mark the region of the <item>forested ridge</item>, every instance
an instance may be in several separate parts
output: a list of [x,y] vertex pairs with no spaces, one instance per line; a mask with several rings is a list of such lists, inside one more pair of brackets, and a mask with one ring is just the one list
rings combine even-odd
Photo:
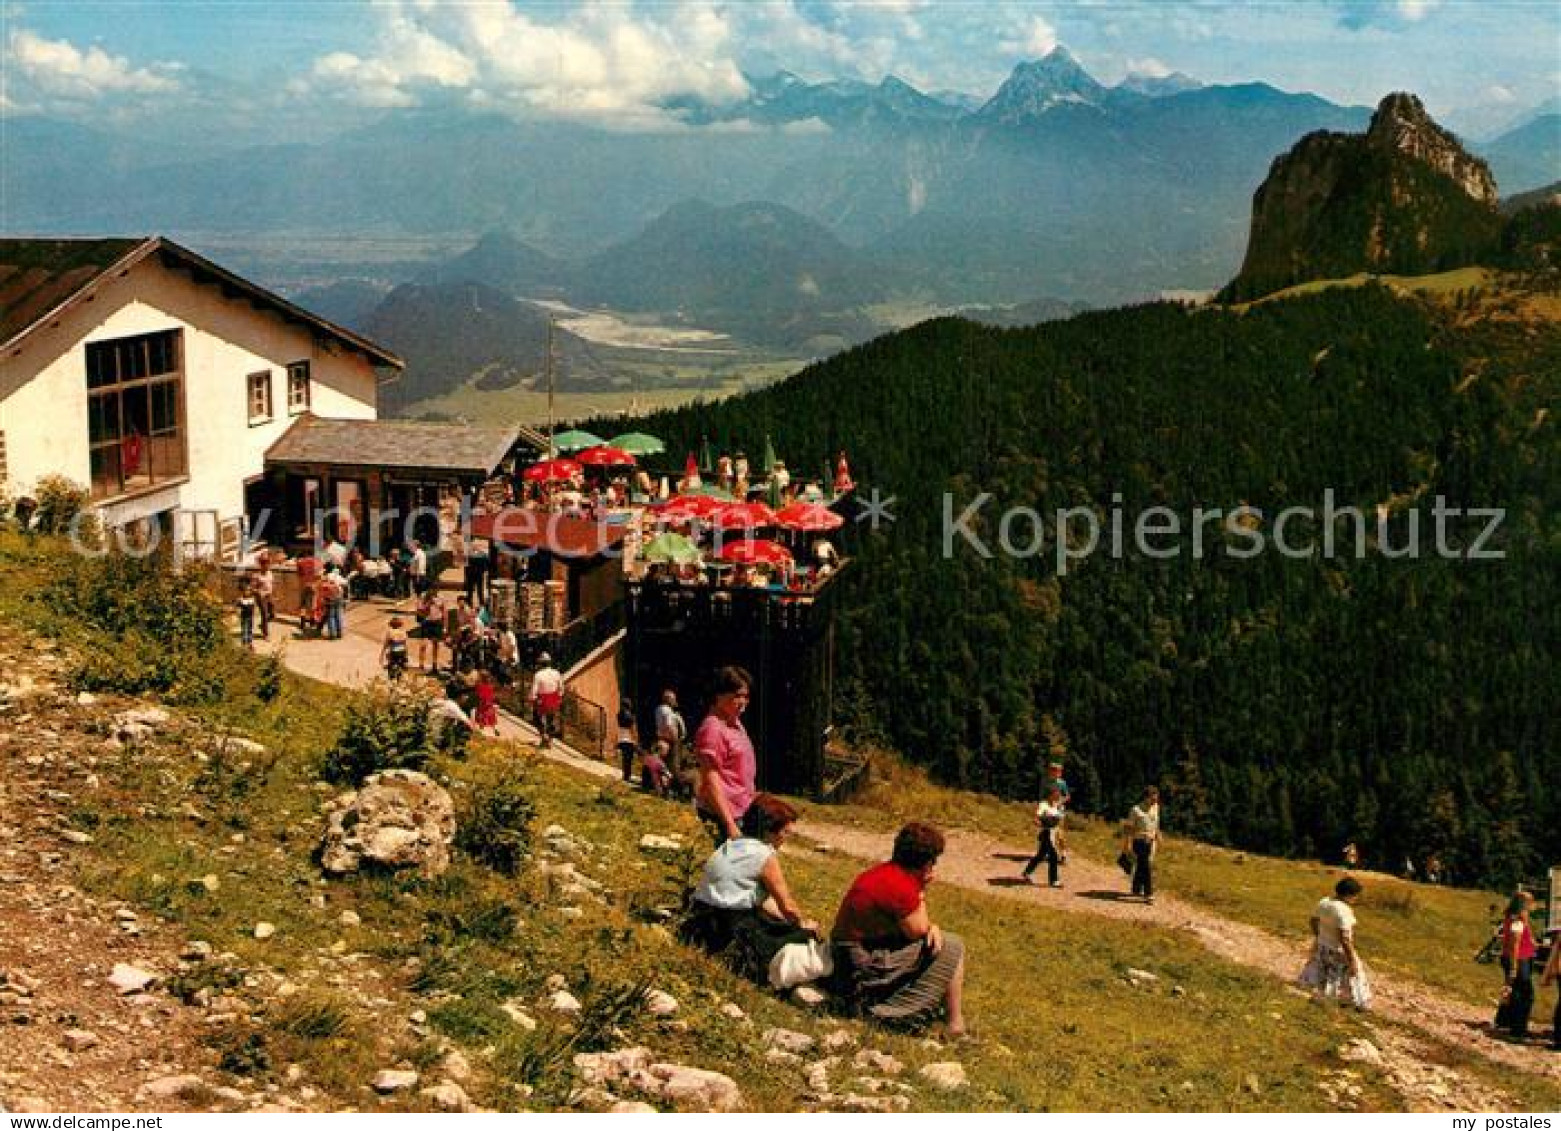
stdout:
[[[1353,839],[1370,863],[1391,868],[1435,854],[1456,880],[1500,882],[1561,858],[1561,665],[1557,665],[1561,494],[1554,413],[1561,363],[1561,335],[1555,323],[1475,317],[1369,287],[1276,302],[1242,313],[1156,304],[1004,331],[946,318],[880,339],[811,367],[778,386],[726,402],[659,414],[643,424],[681,454],[701,441],[756,454],[767,433],[796,474],[816,474],[826,454],[847,449],[859,485],[895,496],[895,522],[875,535],[856,528],[840,627],[838,712],[858,739],[885,741],[953,783],[1010,795],[1032,795],[1046,758],[1064,751],[1081,808],[1119,815],[1146,781],[1163,785],[1168,826],[1192,836],[1271,852],[1331,856]],[[1373,548],[1377,504],[1391,508],[1390,545],[1404,547],[1411,508],[1422,509],[1419,558],[1352,557],[1353,527],[1341,528],[1336,558],[1232,557],[1228,529],[1211,530],[1202,559],[1095,555],[1057,576],[1048,517],[1063,506],[1122,507],[1129,523],[1146,506],[1278,509],[1321,504],[1326,491],[1366,512]],[[1003,507],[1029,505],[1048,519],[1046,552],[1030,559],[982,558],[958,538],[945,558],[945,492],[956,516],[983,491],[996,498],[970,526],[992,546]],[[1437,494],[1454,507],[1506,507],[1497,561],[1450,561],[1435,554],[1430,509]],[[1468,547],[1482,522],[1458,524],[1454,544]]]

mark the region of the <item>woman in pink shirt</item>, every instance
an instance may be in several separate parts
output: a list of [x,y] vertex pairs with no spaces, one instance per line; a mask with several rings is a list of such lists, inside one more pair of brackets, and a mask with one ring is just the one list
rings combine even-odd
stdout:
[[741,667],[729,666],[717,671],[710,713],[696,731],[693,746],[698,765],[698,776],[695,793],[696,811],[711,827],[717,846],[739,836],[739,823],[755,796],[756,758],[754,748],[740,717],[750,700],[752,679]]

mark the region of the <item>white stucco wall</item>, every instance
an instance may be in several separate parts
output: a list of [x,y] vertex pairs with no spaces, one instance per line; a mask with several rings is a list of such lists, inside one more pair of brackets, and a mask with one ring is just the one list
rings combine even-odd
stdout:
[[[262,473],[264,452],[294,422],[287,405],[286,365],[303,359],[311,362],[312,412],[325,417],[372,419],[376,413],[376,374],[366,358],[315,332],[162,265],[154,255],[98,291],[93,300],[77,305],[54,325],[37,330],[14,352],[0,359],[0,430],[6,438],[8,488],[13,495],[28,492],[41,476],[59,472],[84,485],[90,483],[85,345],[92,342],[172,329],[183,329],[185,433],[189,481],[175,488],[159,489],[103,507],[105,519],[113,526],[177,506],[186,510],[215,510],[223,520],[243,515],[244,481]],[[248,374],[271,370],[273,416],[268,423],[251,426],[248,414]]]

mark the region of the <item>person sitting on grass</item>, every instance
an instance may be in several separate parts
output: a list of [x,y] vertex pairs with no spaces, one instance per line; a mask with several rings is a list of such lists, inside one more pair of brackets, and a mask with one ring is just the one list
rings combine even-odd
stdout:
[[832,932],[836,987],[845,1001],[878,1022],[897,1027],[921,1027],[942,1011],[950,1037],[963,1037],[967,1031],[962,1009],[965,949],[961,936],[943,930],[930,919],[924,896],[946,843],[942,832],[927,823],[911,822],[896,834],[890,861],[866,870],[855,879],[841,903]]
[[763,793],[756,795],[741,819],[740,836],[724,841],[708,858],[682,930],[685,938],[713,954],[726,955],[741,972],[762,981],[775,954],[786,944],[807,941],[817,935],[818,923],[805,917],[789,891],[777,851],[799,813],[782,799]]

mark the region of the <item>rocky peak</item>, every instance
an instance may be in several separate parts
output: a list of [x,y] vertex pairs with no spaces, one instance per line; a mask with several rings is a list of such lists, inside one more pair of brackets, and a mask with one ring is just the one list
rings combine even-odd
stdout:
[[1425,163],[1451,179],[1470,197],[1484,204],[1495,206],[1499,200],[1496,184],[1485,162],[1468,154],[1455,136],[1438,125],[1431,117],[1417,96],[1406,92],[1393,92],[1383,99],[1374,114],[1366,136],[1368,145],[1408,156]]
[[1008,79],[981,111],[983,116],[1009,121],[1038,115],[1061,103],[1097,104],[1105,94],[1105,90],[1079,63],[1065,47],[1059,46],[1042,59],[1023,62],[1016,66]]

